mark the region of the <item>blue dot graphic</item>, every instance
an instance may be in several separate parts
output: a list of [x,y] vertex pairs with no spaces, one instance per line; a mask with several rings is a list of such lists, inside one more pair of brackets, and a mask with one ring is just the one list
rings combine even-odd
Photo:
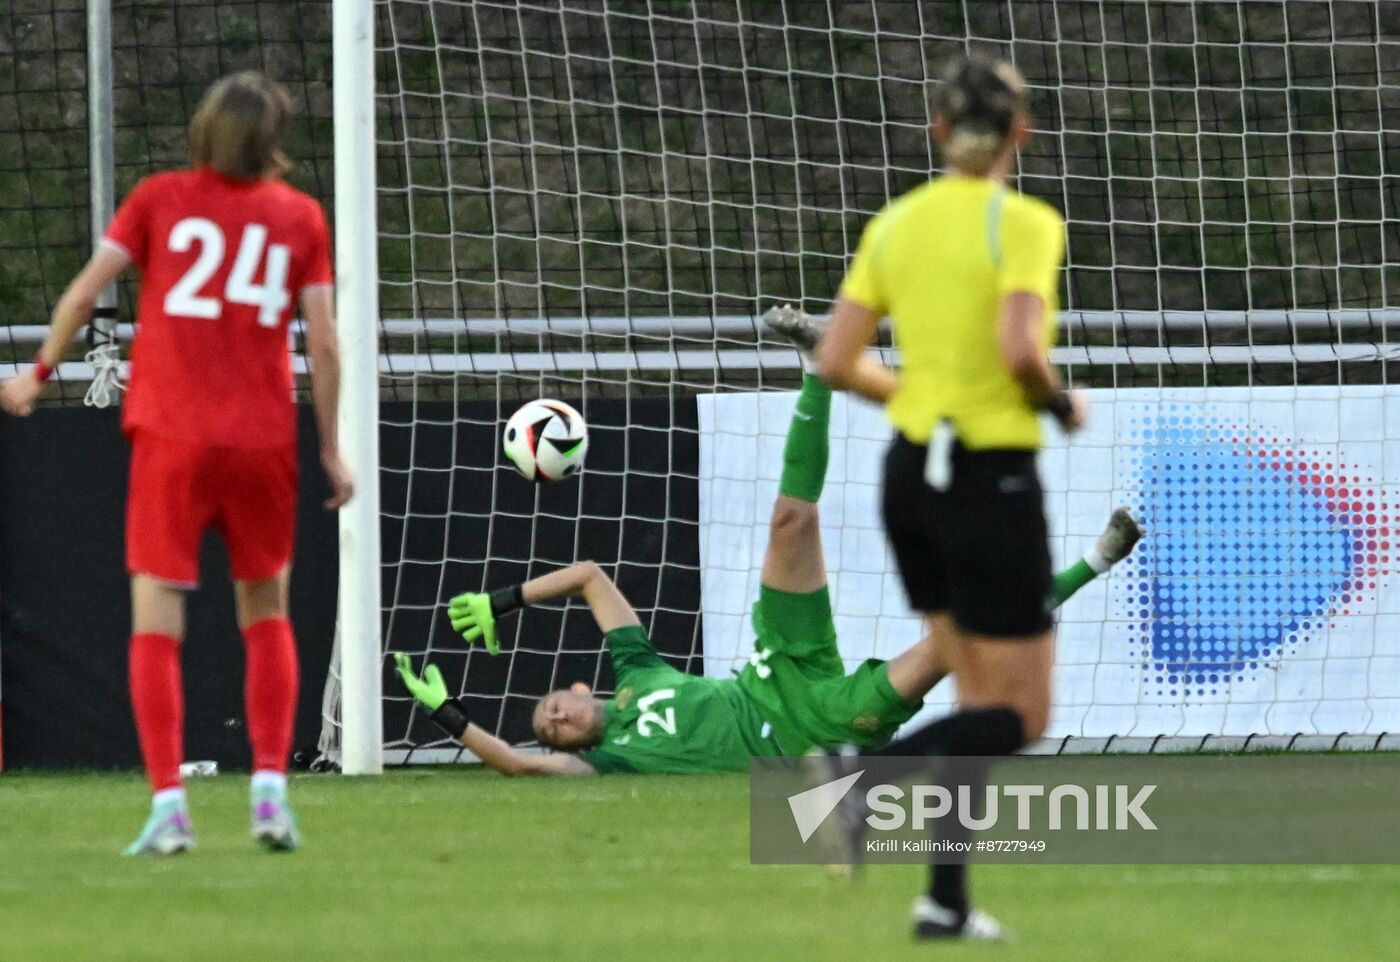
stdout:
[[1252,676],[1293,649],[1347,601],[1354,554],[1364,551],[1364,537],[1347,526],[1353,514],[1332,513],[1324,491],[1313,491],[1270,460],[1236,439],[1247,435],[1244,426],[1209,424],[1191,412],[1139,419],[1138,507],[1151,534],[1130,560],[1131,596],[1142,618],[1140,638],[1146,675],[1157,685],[1157,696],[1205,697],[1221,690],[1213,687]]

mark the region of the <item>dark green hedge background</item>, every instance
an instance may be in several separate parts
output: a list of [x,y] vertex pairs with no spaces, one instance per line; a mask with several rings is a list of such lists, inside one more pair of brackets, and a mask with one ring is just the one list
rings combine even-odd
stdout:
[[[1390,307],[1400,278],[1396,188],[1400,154],[1400,3],[1299,0],[1182,3],[1151,0],[847,0],[432,2],[384,0],[378,4],[382,306],[386,317],[692,316],[748,314],[776,299],[801,299],[818,309],[832,295],[866,216],[937,168],[923,129],[926,85],[945,61],[970,43],[1011,55],[1031,83],[1038,138],[1020,159],[1019,186],[1056,204],[1071,223],[1065,306],[1092,311]],[[325,0],[114,1],[118,187],[184,159],[184,127],[205,86],[227,70],[259,66],[288,84],[302,110],[289,137],[298,183],[333,207],[330,6]],[[0,0],[0,323],[41,323],[88,247],[83,0]],[[613,350],[636,339],[551,339],[545,349]],[[1337,331],[1285,332],[1284,340],[1337,341]],[[1352,338],[1386,340],[1381,320]],[[1224,343],[1250,343],[1251,332],[1220,331]],[[1184,343],[1212,344],[1213,331],[1199,330]],[[1181,336],[1148,332],[1153,345]],[[717,346],[701,336],[680,346]]]

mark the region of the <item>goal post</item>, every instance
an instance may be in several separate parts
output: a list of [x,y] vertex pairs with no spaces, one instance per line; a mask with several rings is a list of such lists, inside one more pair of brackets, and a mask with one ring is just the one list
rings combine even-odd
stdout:
[[338,330],[343,364],[338,428],[341,450],[355,479],[355,497],[339,511],[340,570],[336,638],[331,671],[339,676],[340,764],[344,774],[379,774],[382,770],[382,723],[379,456],[379,343],[378,246],[375,179],[375,101],[374,0],[333,0],[333,96],[335,119],[335,226]]

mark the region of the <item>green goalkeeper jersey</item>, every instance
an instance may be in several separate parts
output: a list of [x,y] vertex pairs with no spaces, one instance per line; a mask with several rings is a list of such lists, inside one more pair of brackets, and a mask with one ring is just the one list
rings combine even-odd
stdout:
[[638,625],[615,630],[605,635],[616,675],[616,695],[606,703],[606,727],[600,744],[583,756],[599,773],[700,773],[748,770],[750,757],[782,754],[754,704],[734,680],[692,676],[667,665],[656,653],[643,628]]

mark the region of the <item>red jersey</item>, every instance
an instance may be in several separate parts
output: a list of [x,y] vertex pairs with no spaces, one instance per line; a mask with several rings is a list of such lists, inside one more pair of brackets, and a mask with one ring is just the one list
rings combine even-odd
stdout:
[[246,180],[228,177],[206,168],[156,174],[141,181],[117,211],[102,242],[126,254],[141,272],[137,322],[122,426],[129,435],[140,430],[198,447],[269,448],[295,444],[296,428],[288,328],[301,292],[310,286],[332,283],[329,232],[320,203],[278,179]]

